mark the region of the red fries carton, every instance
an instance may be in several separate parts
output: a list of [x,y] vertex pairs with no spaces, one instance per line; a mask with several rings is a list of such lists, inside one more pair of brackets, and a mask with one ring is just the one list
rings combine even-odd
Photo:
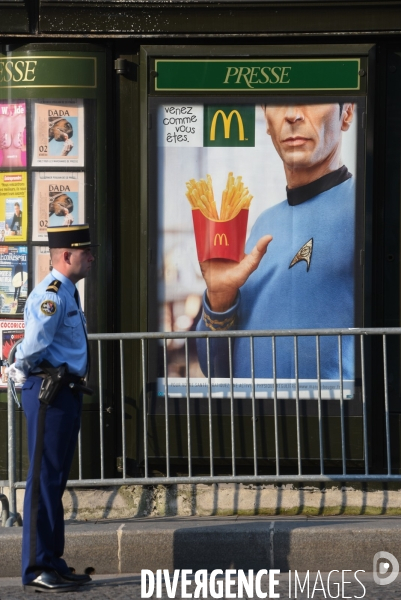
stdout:
[[244,253],[249,209],[243,209],[233,218],[229,220],[213,220],[204,216],[200,209],[193,209],[192,213],[197,250],[199,263],[209,259],[226,259],[238,262],[242,260]]

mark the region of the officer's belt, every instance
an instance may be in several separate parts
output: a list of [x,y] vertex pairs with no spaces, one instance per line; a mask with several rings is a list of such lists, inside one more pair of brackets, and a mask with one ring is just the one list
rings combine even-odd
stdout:
[[93,395],[93,390],[87,387],[84,378],[67,372],[64,364],[59,367],[57,368],[50,367],[51,374],[49,372],[42,371],[32,374],[43,379],[39,395],[39,400],[46,404],[50,404],[62,386],[67,386],[74,392],[78,392],[89,395]]
[[[83,385],[85,384],[85,378],[80,376],[68,373],[67,373],[63,375],[62,380],[63,378],[63,383],[67,384],[71,383]],[[31,373],[31,374],[38,377],[45,378],[49,376],[49,374],[42,371],[40,372]]]

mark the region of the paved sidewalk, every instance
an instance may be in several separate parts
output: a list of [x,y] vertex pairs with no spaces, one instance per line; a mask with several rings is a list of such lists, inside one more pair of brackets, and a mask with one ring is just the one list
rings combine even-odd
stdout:
[[[305,586],[302,593],[297,587],[297,594],[294,593],[294,580],[292,576],[291,592],[289,588],[288,573],[283,573],[277,577],[279,584],[275,589],[282,599],[295,597],[300,599],[313,598],[317,600],[324,598],[334,597],[341,598],[359,598],[387,600],[396,600],[401,599],[401,577],[388,586],[380,586],[374,583],[372,573],[358,573],[359,583],[353,580],[342,589],[341,584],[341,576],[332,574],[328,588],[327,581],[328,573],[322,573],[315,590],[314,586],[317,574],[309,574],[309,588]],[[76,600],[80,598],[84,600],[130,600],[141,597],[141,586],[139,573],[130,575],[104,576],[94,576],[93,584],[83,587],[78,592],[64,593],[59,597],[65,600]],[[19,578],[0,579],[0,600],[25,600],[33,595],[24,593]],[[268,576],[263,576],[261,582],[261,591],[269,596]],[[195,584],[193,580],[191,585],[187,589],[188,593],[194,596]],[[237,596],[238,588],[235,584],[229,591]],[[181,589],[179,585],[174,598],[181,598]],[[306,574],[298,574],[302,584],[304,584]],[[169,597],[166,592],[165,585],[162,589],[162,598]],[[348,581],[353,578],[347,573]],[[212,597],[209,593],[206,598],[211,599]],[[254,594],[250,598],[255,598],[259,597]],[[152,598],[157,597],[154,593]],[[220,577],[220,582],[224,580]]]
[[[387,551],[396,556],[401,564],[401,517],[321,517],[312,518],[302,517],[225,517],[193,517],[137,518],[121,521],[66,522],[66,560],[80,572],[89,566],[95,567],[97,575],[121,575],[139,572],[143,569],[167,569],[171,572],[175,569],[208,569],[240,569],[244,570],[279,569],[282,573],[295,570],[299,572],[312,571],[328,572],[334,569],[355,571],[360,569],[370,573],[373,568],[373,556],[380,551]],[[0,577],[18,577],[20,572],[21,527],[0,528]],[[136,586],[130,580],[131,598]],[[94,591],[85,591],[89,599]]]

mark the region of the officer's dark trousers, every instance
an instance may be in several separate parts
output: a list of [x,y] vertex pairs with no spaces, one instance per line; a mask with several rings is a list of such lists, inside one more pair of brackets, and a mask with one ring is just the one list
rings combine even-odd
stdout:
[[61,574],[69,571],[66,562],[61,558],[64,551],[64,515],[62,499],[69,473],[79,432],[83,396],[74,394],[70,388],[63,387],[51,405],[46,407],[39,402],[38,397],[42,379],[31,375],[22,387],[22,403],[27,422],[28,444],[30,463],[26,487],[23,518],[22,579],[25,585],[45,570],[55,570]]

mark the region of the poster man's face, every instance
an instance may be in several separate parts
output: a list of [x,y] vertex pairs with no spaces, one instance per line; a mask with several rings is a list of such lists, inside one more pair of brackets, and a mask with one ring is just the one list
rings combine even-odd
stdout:
[[330,160],[338,152],[341,145],[341,133],[349,128],[353,118],[354,104],[345,103],[340,114],[340,104],[335,104],[285,106],[265,106],[264,110],[267,123],[267,132],[271,137],[276,150],[286,166],[290,169],[307,169]]

